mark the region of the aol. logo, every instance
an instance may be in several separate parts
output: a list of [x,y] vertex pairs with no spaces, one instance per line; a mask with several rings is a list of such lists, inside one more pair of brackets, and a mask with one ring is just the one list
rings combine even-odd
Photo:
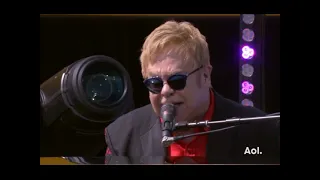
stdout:
[[252,148],[246,147],[244,153],[244,154],[257,155],[261,155],[262,153],[259,148],[260,147]]

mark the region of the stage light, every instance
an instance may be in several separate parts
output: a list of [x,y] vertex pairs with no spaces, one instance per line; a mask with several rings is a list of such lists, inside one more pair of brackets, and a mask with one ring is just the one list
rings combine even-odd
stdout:
[[254,53],[254,49],[248,46],[244,46],[242,49],[242,57],[245,59],[252,59],[252,56],[253,58],[255,51]]
[[252,94],[252,93],[254,90],[254,85],[247,81],[244,81],[242,84],[242,93],[248,95]]
[[242,39],[247,42],[249,42],[253,41],[254,37],[255,36],[254,31],[250,30],[252,29],[246,28],[242,31]]
[[248,64],[244,64],[243,66],[242,64],[242,75],[246,77],[251,77],[253,75],[254,71],[254,69],[252,65]]
[[264,109],[264,96],[263,92],[264,80],[263,72],[264,56],[263,58],[264,50],[264,44],[263,46],[264,38],[264,14],[241,14],[239,19],[240,25],[239,37],[240,41],[238,53],[239,53],[239,87],[238,91],[239,95],[239,103],[240,103],[246,106],[254,106],[261,109]]
[[245,106],[249,106],[253,107],[254,105],[252,101],[248,99],[243,99],[241,102],[241,104]]
[[248,25],[253,23],[255,19],[255,15],[253,14],[243,14],[242,17],[242,21],[246,24]]
[[45,157],[76,156],[88,157],[89,158],[97,156],[102,152],[105,153],[105,138],[104,133],[105,127],[114,121],[120,116],[132,110],[134,106],[132,87],[129,74],[125,68],[116,60],[110,57],[102,55],[93,55],[76,61],[64,68],[40,85],[40,156]]

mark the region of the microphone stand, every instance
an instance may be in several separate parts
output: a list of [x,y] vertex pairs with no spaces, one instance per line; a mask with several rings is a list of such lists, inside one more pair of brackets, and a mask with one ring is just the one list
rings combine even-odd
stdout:
[[233,128],[239,125],[244,124],[245,124],[256,121],[259,122],[262,120],[275,120],[280,119],[280,113],[274,113],[278,115],[275,115],[271,114],[271,115],[260,117],[239,118],[233,118],[224,120],[216,121],[208,121],[208,120],[195,123],[176,123],[174,128],[173,131],[175,131],[179,129],[187,129],[199,127],[210,127],[211,125],[220,124],[234,124],[234,125],[219,129],[209,131],[205,132],[194,133],[186,135],[171,137],[173,136],[164,136],[162,140],[162,143],[164,147],[169,147],[173,142],[187,138],[195,136],[204,135],[216,132],[218,132]]

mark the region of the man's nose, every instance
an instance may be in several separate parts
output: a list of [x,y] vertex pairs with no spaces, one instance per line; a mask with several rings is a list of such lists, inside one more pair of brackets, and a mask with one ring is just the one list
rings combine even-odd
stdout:
[[167,97],[171,96],[174,92],[174,90],[165,82],[162,89],[161,94],[162,96]]

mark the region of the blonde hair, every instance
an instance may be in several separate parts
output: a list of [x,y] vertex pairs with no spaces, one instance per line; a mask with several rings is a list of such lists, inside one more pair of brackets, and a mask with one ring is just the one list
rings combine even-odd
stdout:
[[[182,59],[188,62],[192,61],[194,67],[195,66],[206,65],[210,64],[210,58],[208,46],[205,36],[201,34],[199,30],[190,23],[188,22],[184,22],[168,21],[156,28],[151,34],[147,36],[142,48],[140,58],[142,74],[145,79],[147,76],[147,67],[151,64],[152,66],[156,61],[156,57],[161,53],[169,53],[169,51],[173,51],[177,52]],[[169,49],[169,45],[170,46],[174,45],[175,49]]]

